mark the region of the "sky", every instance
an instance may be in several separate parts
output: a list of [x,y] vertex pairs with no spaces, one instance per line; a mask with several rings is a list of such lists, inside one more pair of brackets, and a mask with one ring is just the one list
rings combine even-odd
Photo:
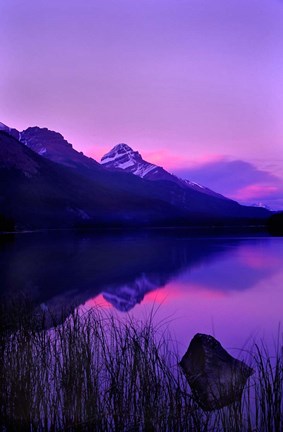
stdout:
[[58,131],[77,149],[98,160],[117,143],[125,142],[151,162],[157,163],[172,172],[203,184],[243,203],[263,203],[275,209],[283,209],[283,122],[281,116],[283,109],[283,1],[278,0],[17,0],[0,0],[1,25],[0,30],[0,121],[19,130],[36,125]]

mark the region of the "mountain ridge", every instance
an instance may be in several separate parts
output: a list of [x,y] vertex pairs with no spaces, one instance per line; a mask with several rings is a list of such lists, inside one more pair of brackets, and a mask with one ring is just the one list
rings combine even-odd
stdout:
[[71,144],[58,132],[52,131],[47,128],[40,128],[36,126],[34,127],[30,127],[20,133],[20,141],[25,145],[30,148],[38,154],[55,162],[61,164],[74,168],[81,166],[90,169],[100,169],[100,164],[93,159],[74,149],[72,144]]
[[163,167],[156,165],[144,160],[138,151],[134,151],[131,147],[124,143],[120,143],[112,148],[112,149],[101,158],[101,163],[105,168],[113,170],[123,170],[145,179],[153,181],[161,180],[170,181],[177,184],[181,187],[195,190],[199,192],[219,198],[228,200],[228,198],[206,187],[192,181],[180,178],[173,174],[166,171]]
[[[76,151],[59,133],[40,128],[29,128],[25,131],[19,132],[0,125],[0,195],[1,205],[0,216],[14,219],[16,227],[25,228],[79,227],[144,226],[193,226],[198,225],[211,226],[260,224],[271,214],[266,209],[241,206],[237,202],[187,187],[183,180],[171,175],[161,168],[156,166],[147,172],[161,171],[162,175],[153,181],[146,175],[141,177],[123,169],[110,169]],[[142,163],[148,164],[137,151],[133,155]],[[133,152],[131,148],[123,144],[122,151]],[[122,149],[118,146],[115,151]]]

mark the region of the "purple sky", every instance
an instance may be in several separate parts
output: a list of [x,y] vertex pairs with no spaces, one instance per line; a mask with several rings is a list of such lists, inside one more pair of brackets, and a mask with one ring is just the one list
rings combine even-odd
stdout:
[[10,0],[0,2],[1,27],[0,66],[0,121],[18,129],[36,125],[59,131],[78,149],[98,159],[116,143],[125,142],[142,153],[146,159],[162,165],[171,171],[187,176],[242,202],[264,202],[275,208],[283,208],[283,57],[282,53],[283,33],[283,2],[275,0],[124,0]]

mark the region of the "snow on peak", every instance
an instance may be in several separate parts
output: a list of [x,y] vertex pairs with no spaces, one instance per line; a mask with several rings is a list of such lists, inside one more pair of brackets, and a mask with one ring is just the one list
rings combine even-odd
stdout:
[[109,161],[113,161],[117,159],[123,158],[125,155],[129,155],[133,156],[138,155],[138,152],[134,152],[134,150],[126,144],[122,143],[118,144],[112,148],[109,152],[104,155],[101,160],[101,163],[104,164],[108,163]]
[[111,151],[104,155],[101,160],[101,164],[106,168],[111,169],[120,169],[125,170],[134,174],[140,177],[144,177],[146,175],[151,171],[157,167],[143,160],[139,152],[134,150],[126,144],[122,143],[113,147]]
[[111,151],[112,153],[112,151],[116,151],[133,152],[133,149],[128,145],[124,143],[120,143],[120,144],[115,145]]

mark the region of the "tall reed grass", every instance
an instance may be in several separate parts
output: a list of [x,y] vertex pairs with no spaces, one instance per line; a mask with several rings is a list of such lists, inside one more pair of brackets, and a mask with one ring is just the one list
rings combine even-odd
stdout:
[[180,357],[172,345],[167,332],[154,325],[150,317],[145,324],[131,320],[121,321],[97,308],[84,313],[74,312],[59,326],[53,316],[53,328],[47,328],[46,321],[52,318],[43,313],[35,316],[31,307],[12,317],[4,316],[5,310],[1,313],[0,383],[1,387],[0,402],[1,431],[116,431],[169,431],[228,431],[269,431],[279,432],[283,430],[283,356],[279,344],[275,358],[271,357],[264,346],[256,346],[252,356],[255,375],[251,378],[243,396],[242,403],[234,404],[215,412],[205,413],[198,406],[191,394],[185,378],[178,364]]

